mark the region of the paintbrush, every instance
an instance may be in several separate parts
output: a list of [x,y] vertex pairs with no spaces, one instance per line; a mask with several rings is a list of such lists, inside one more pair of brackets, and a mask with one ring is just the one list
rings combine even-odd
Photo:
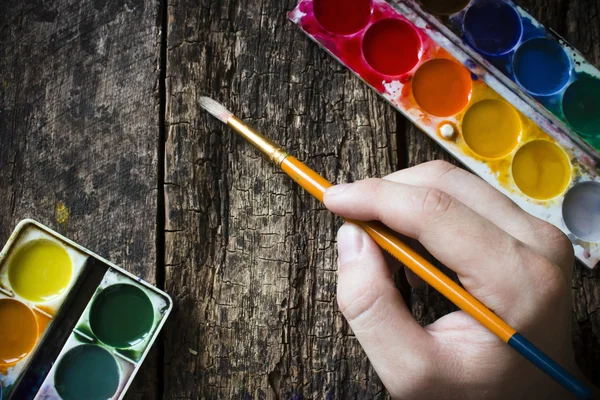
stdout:
[[[592,392],[573,376],[536,347],[474,297],[416,252],[400,240],[394,232],[379,222],[349,221],[364,229],[374,240],[377,244],[401,262],[423,280],[488,329],[506,343],[568,390],[582,399],[592,399]],[[199,101],[201,107],[218,119],[232,128],[285,172],[296,182],[322,203],[325,191],[333,185],[294,157],[290,155],[282,148],[245,124],[222,105],[207,97],[201,97]]]

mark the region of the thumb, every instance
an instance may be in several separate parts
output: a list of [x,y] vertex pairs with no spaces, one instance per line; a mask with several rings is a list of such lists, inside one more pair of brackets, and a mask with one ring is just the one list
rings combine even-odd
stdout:
[[347,223],[338,231],[338,283],[337,296],[339,307],[381,379],[389,391],[397,395],[406,394],[409,387],[428,380],[425,374],[432,370],[431,353],[435,345],[431,336],[416,322],[395,286],[392,274],[386,264],[381,250],[371,238],[358,226]]

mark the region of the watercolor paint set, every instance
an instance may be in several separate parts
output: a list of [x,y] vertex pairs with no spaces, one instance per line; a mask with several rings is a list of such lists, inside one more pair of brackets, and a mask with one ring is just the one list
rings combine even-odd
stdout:
[[502,79],[503,83],[524,96],[525,100],[537,102],[540,111],[573,137],[600,160],[600,71],[588,62],[576,49],[554,32],[547,29],[523,9],[510,0],[453,0],[449,1],[431,0],[412,1],[408,3],[430,23],[440,30],[447,28],[446,35],[457,43],[462,42],[468,54]]
[[172,302],[168,295],[37,222],[32,220],[24,220],[18,225],[0,254],[0,400],[43,399],[122,399],[172,309]]
[[[469,169],[505,194],[527,212],[556,226],[565,232],[573,243],[576,255],[585,265],[593,269],[600,260],[600,183],[593,154],[575,138],[542,113],[538,102],[529,102],[464,49],[469,46],[453,39],[453,32],[443,24],[433,25],[412,2],[375,0],[302,0],[289,16],[309,37],[376,91],[381,96]],[[448,3],[439,1],[440,9],[447,14],[456,11]]]

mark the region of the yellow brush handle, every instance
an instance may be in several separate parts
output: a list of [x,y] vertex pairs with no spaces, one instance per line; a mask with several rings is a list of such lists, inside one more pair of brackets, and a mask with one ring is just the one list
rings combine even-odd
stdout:
[[[517,331],[512,328],[459,285],[453,281],[398,238],[396,234],[380,222],[349,221],[359,226],[369,234],[379,246],[396,258],[423,280],[496,335],[506,343]],[[311,169],[290,155],[282,162],[281,167],[290,177],[322,203],[325,191],[333,185]]]
[[[422,279],[492,332],[559,383],[582,399],[593,399],[591,391],[576,378],[542,352],[471,295],[400,240],[394,232],[379,222],[350,221],[363,229],[384,249],[400,261]],[[214,115],[223,121],[226,115],[228,124],[265,155],[275,164],[279,166],[293,179],[319,201],[323,202],[325,192],[332,184],[292,156],[288,155],[282,148],[245,124],[220,105],[211,100],[204,98],[205,106]]]

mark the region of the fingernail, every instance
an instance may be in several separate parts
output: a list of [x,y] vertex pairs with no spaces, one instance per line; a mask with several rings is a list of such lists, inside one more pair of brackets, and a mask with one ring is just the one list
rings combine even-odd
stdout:
[[334,196],[340,194],[348,189],[351,185],[352,184],[341,184],[332,187],[327,190],[326,193],[329,196]]
[[346,223],[340,229],[337,236],[338,256],[338,270],[351,263],[357,260],[360,256],[363,248],[365,232],[354,224]]

